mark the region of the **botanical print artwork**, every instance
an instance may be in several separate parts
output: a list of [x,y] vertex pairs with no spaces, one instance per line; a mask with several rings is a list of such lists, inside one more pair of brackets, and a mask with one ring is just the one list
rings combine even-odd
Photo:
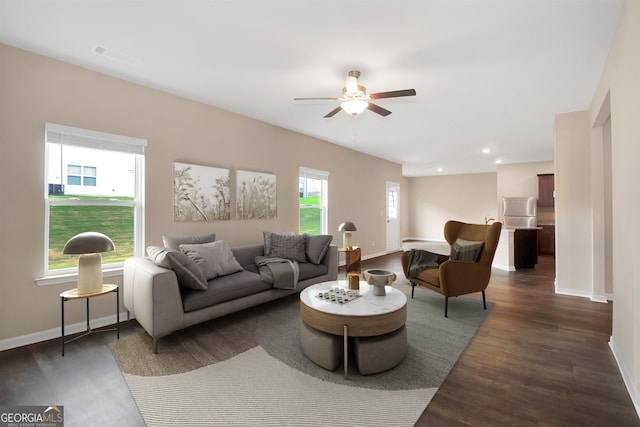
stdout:
[[174,212],[174,218],[175,222],[230,220],[230,171],[226,169],[196,165],[174,162],[173,180]]
[[236,174],[236,213],[237,219],[275,219],[277,212],[276,185],[276,175],[265,173],[238,170]]

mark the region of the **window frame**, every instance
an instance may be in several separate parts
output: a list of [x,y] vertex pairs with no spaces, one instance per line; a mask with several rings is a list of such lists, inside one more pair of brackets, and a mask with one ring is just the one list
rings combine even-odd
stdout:
[[[134,212],[133,227],[133,257],[143,255],[144,237],[144,151],[148,141],[142,139],[49,123],[45,123],[45,154],[44,177],[44,203],[45,207],[44,228],[44,250],[43,259],[44,277],[35,281],[40,285],[47,285],[67,282],[70,276],[77,276],[77,267],[49,270],[49,243],[50,211],[52,206],[125,206],[132,207]],[[49,156],[50,144],[58,144],[125,153],[135,155],[134,192],[134,200],[81,200],[49,198]],[[105,276],[110,271],[120,272],[124,262],[117,262],[104,264]]]
[[320,205],[305,205],[299,203],[298,226],[298,231],[300,231],[300,210],[308,208],[320,208],[320,234],[328,234],[328,186],[329,172],[305,167],[299,167],[298,182],[301,178],[308,179],[312,179],[322,181],[321,186],[321,190]]

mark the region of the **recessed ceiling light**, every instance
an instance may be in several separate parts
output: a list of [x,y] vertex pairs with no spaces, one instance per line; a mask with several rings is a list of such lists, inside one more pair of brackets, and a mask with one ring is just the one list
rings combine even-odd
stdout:
[[491,149],[489,148],[485,148],[481,151],[486,154],[491,152]]
[[498,159],[494,162],[497,164],[501,164],[502,162],[502,160],[500,159]]
[[437,172],[442,172],[443,170],[443,168],[437,168]]

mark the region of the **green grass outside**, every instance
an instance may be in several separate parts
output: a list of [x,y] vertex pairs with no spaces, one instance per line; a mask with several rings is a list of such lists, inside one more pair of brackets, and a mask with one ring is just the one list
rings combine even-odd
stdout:
[[[114,251],[102,253],[103,263],[110,263],[121,262],[133,256],[133,240],[134,208],[126,206],[51,206],[50,213],[49,236],[49,270],[73,267],[77,266],[78,255],[66,255],[62,253],[65,243],[72,237],[82,232],[93,231],[99,232],[108,236],[113,240],[116,247]],[[81,196],[82,200],[109,200],[114,197],[89,197]],[[50,198],[67,198],[79,196],[50,196]],[[131,198],[119,198],[119,200],[131,200]]]
[[[317,235],[321,233],[320,215],[322,211],[318,208],[306,208],[300,209],[299,226],[299,232]],[[320,205],[320,196],[313,196],[315,197],[300,198],[300,205]]]

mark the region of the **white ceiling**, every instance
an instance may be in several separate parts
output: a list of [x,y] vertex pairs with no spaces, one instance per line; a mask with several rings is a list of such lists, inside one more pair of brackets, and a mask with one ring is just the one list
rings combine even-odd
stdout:
[[[553,115],[589,108],[622,8],[623,0],[246,0],[163,0],[147,1],[91,0],[0,0],[0,42],[192,99],[402,164],[406,177],[495,171],[498,158],[503,164],[553,160]],[[378,100],[377,104],[394,112],[385,118],[368,111],[354,117],[341,112],[329,120],[322,117],[338,105],[336,101],[293,101],[293,97],[338,97],[348,70],[362,70],[360,81],[371,92],[416,88],[417,97]],[[134,58],[132,65],[92,53],[97,45]]]

